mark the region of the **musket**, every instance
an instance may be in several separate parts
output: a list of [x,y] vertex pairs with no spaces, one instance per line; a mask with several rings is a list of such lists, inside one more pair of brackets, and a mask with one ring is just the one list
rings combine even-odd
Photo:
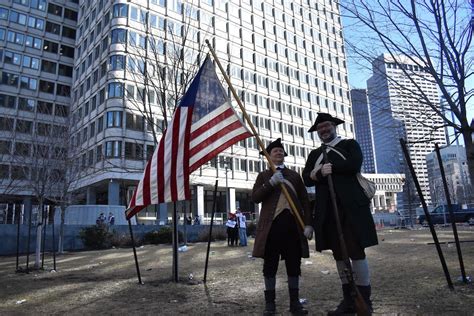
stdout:
[[[345,269],[344,273],[349,283],[352,298],[354,299],[355,307],[357,315],[361,316],[370,315],[368,307],[364,299],[358,289],[356,285],[354,280],[354,276],[345,241],[339,216],[336,195],[333,182],[332,176],[330,173],[327,177],[329,190],[332,207],[336,224],[336,227],[340,246],[342,258],[345,265]],[[326,145],[322,143],[322,147],[323,159],[324,163],[328,163],[330,161],[328,159]]]

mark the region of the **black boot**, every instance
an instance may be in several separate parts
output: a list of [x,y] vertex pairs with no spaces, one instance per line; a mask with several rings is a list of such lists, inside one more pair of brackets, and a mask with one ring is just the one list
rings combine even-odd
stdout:
[[343,284],[342,287],[343,294],[343,298],[335,310],[331,311],[328,312],[327,315],[340,315],[351,314],[355,314],[356,312],[354,304],[354,301],[351,295],[351,290],[349,284]]
[[276,313],[275,296],[275,290],[266,290],[264,291],[265,297],[265,309],[263,313],[265,315],[273,315]]
[[299,289],[291,289],[290,287],[289,291],[290,299],[290,311],[292,315],[304,315],[308,314],[308,312],[299,301]]
[[371,287],[370,285],[366,286],[361,286],[357,285],[358,289],[366,304],[370,315],[373,311],[372,305],[372,302],[370,298],[371,296]]

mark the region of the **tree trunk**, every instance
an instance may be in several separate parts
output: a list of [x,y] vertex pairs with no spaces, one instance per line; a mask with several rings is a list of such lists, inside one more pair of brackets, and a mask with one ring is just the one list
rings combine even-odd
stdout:
[[63,254],[64,252],[64,230],[65,214],[66,208],[62,204],[61,209],[61,219],[59,232],[58,247],[58,252],[59,254]]
[[35,259],[35,263],[34,265],[35,269],[39,269],[40,267],[41,252],[43,227],[43,219],[44,215],[43,202],[44,201],[40,200],[37,216],[37,227],[36,238]]
[[465,146],[466,154],[466,160],[469,174],[467,175],[470,180],[470,186],[468,182],[462,184],[466,191],[468,203],[471,207],[474,203],[474,190],[471,188],[474,184],[474,145],[470,128],[468,128],[463,130],[463,138]]

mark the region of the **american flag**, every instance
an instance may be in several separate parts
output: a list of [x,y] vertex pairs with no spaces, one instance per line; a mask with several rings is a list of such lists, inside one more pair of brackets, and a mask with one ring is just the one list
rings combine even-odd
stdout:
[[147,164],[142,178],[135,190],[126,212],[127,219],[129,219],[141,210],[149,205],[190,199],[189,177],[192,172],[230,146],[252,135],[243,123],[231,105],[230,101],[216,74],[212,61],[207,57],[176,110],[170,123],[161,138],[152,157]]

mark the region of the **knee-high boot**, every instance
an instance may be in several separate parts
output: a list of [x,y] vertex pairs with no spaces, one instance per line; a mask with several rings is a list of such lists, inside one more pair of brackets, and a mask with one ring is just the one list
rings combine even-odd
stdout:
[[290,304],[290,312],[294,315],[304,315],[308,314],[308,312],[299,301],[299,289],[297,288],[289,288]]
[[275,290],[266,290],[264,291],[265,299],[265,309],[263,314],[266,315],[273,315],[276,313],[275,296]]
[[365,302],[366,303],[370,314],[373,312],[372,302],[370,298],[371,296],[371,287],[370,285],[366,286],[361,286],[357,285],[358,289]]
[[353,314],[357,311],[355,311],[354,301],[351,295],[351,289],[349,284],[342,284],[343,299],[341,301],[334,311],[329,311],[327,315],[336,315]]

